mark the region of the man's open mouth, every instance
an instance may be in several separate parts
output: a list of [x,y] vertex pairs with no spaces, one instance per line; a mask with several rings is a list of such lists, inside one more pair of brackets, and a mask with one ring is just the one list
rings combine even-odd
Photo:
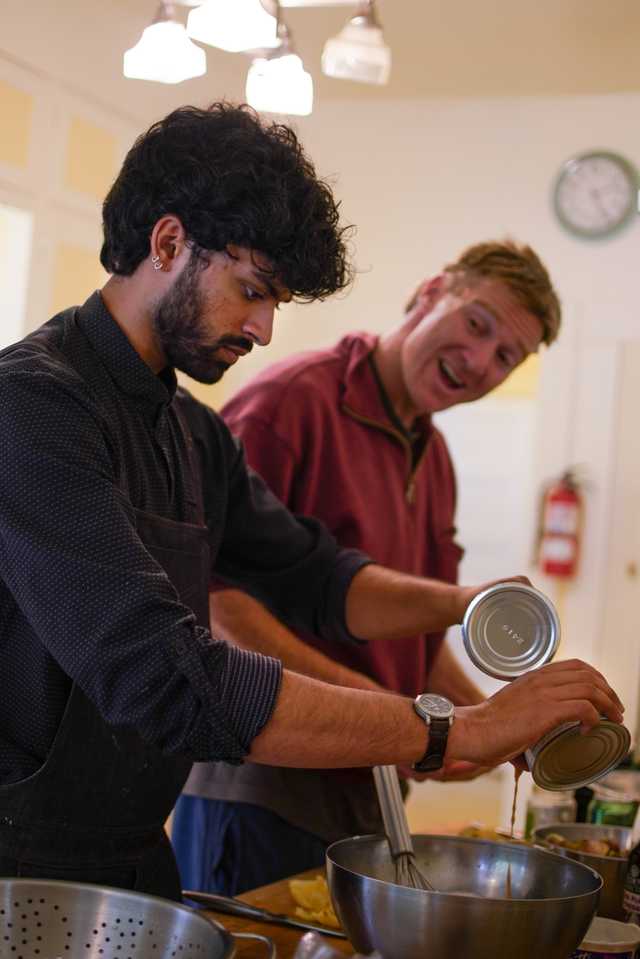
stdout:
[[448,386],[453,389],[460,389],[464,388],[466,384],[458,377],[450,365],[444,359],[440,359],[438,362],[439,369],[443,378]]

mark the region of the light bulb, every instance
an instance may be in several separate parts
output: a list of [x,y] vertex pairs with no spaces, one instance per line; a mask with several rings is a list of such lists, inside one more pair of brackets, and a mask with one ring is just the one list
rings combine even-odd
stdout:
[[139,42],[124,54],[123,72],[125,77],[174,84],[206,73],[206,59],[205,52],[190,41],[182,24],[172,20],[163,20],[152,24],[145,29]]
[[305,71],[300,57],[293,53],[267,59],[259,58],[252,63],[247,76],[246,91],[247,102],[257,111],[283,114],[308,115],[312,112],[313,100],[313,82],[310,74]]
[[189,14],[187,24],[187,32],[190,37],[204,43],[232,52],[274,47],[278,46],[276,18],[267,12],[259,0],[207,0],[202,5],[193,9]]
[[332,77],[382,85],[388,82],[391,66],[391,53],[389,47],[385,44],[382,30],[375,16],[373,2],[364,4],[359,11],[345,26],[337,36],[328,40],[325,45],[322,56],[322,69],[325,74]]

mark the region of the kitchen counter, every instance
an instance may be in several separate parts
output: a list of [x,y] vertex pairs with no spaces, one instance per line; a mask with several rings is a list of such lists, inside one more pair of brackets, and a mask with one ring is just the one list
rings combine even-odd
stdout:
[[[235,917],[205,909],[205,912],[231,932],[255,932],[270,937],[276,944],[278,959],[292,959],[296,948],[304,932],[283,926]],[[289,892],[288,879],[247,892],[237,898],[252,905],[295,917],[295,904]],[[246,959],[266,959],[266,948],[257,942],[239,940],[237,944],[237,955]],[[355,950],[347,940],[327,936],[326,942],[342,955],[352,956]],[[323,870],[314,869],[290,878],[313,878]]]

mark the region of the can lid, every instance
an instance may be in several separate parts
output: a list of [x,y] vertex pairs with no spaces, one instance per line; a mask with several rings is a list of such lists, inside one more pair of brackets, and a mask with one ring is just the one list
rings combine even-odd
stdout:
[[580,734],[580,723],[567,723],[553,730],[539,741],[526,755],[534,781],[538,785],[547,790],[558,790],[575,789],[592,783],[600,779],[617,766],[628,752],[630,744],[630,732],[622,725],[604,719],[586,734]]
[[558,647],[560,636],[560,625],[554,606],[545,595],[533,587],[515,582],[506,582],[491,587],[477,595],[468,606],[462,625],[462,635],[466,651],[473,663],[484,672],[498,679],[511,680],[534,668],[544,665],[552,659]]

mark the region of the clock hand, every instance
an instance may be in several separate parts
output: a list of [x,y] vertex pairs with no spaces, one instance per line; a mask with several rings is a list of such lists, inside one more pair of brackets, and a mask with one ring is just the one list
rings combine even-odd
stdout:
[[609,218],[609,214],[602,201],[601,195],[599,191],[595,189],[590,189],[590,195],[595,202],[595,204],[600,214],[601,214],[607,218]]

